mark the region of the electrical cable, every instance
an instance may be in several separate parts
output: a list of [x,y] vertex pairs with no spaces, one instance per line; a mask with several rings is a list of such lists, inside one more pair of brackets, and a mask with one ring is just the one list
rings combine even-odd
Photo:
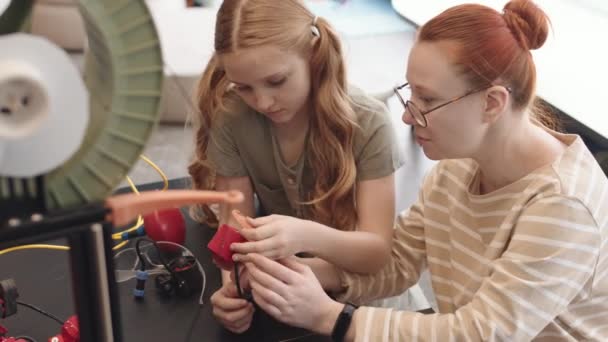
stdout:
[[234,262],[234,267],[235,283],[236,289],[239,297],[242,298],[249,300],[249,299],[245,297],[244,293],[240,285],[240,274],[238,266],[239,264],[238,262]]
[[18,336],[14,339],[20,340],[19,339],[27,340],[25,341],[32,342],[37,342],[34,338],[27,336]]
[[166,175],[158,165],[157,165],[147,157],[144,154],[140,155],[140,159],[141,159],[154,169],[159,174],[163,181],[163,187],[161,191],[164,191],[168,189],[169,185],[168,177]]
[[127,244],[128,244],[129,241],[123,241],[113,247],[112,250],[117,250],[123,247]]
[[135,247],[137,256],[140,261],[140,269],[141,271],[145,271],[146,269],[146,265],[145,260],[142,255],[140,249],[140,244],[142,241],[146,241],[143,239],[139,239],[136,243]]
[[[163,245],[167,245],[179,248],[187,253],[186,255],[193,257],[203,278],[202,288],[198,304],[203,306],[204,302],[204,293],[206,286],[206,274],[200,262],[188,248],[182,245],[173,242],[167,241],[156,241],[157,244],[161,246]],[[135,248],[131,247],[132,248],[125,249],[117,253],[114,257],[115,263],[124,254],[130,251],[135,251]],[[163,265],[158,265],[153,263],[149,258],[148,253],[140,253],[145,257],[149,265],[156,267],[165,268]],[[135,261],[130,271],[136,271],[138,264],[139,256],[136,256]],[[117,280],[118,283],[122,283],[131,279],[133,279],[134,275],[130,277],[125,277],[121,280]],[[145,247],[139,247],[141,252],[141,248],[145,248],[148,246],[143,246]]]
[[161,263],[170,274],[175,277],[175,274],[172,269],[168,266],[156,241],[145,238],[142,238],[138,239],[135,246],[136,252],[141,264],[140,269],[145,272],[145,262],[140,249],[140,243],[143,242],[148,242],[155,246],[159,259]]
[[45,316],[55,321],[60,325],[63,326],[64,322],[56,316],[43,310],[37,306],[26,303],[20,301],[16,301],[17,304],[28,308]]
[[55,245],[45,244],[31,244],[29,245],[25,245],[17,246],[5,249],[1,251],[0,250],[0,255],[7,254],[14,251],[29,249],[50,249],[66,251],[70,248],[66,246]]
[[[168,178],[161,168],[152,161],[149,158],[142,154],[140,158],[155,170],[156,170],[163,182],[163,187],[161,191],[167,190],[169,186]],[[143,220],[141,216],[138,216],[137,223],[129,229],[119,232],[112,234],[112,238],[116,240],[122,240],[123,233],[131,232],[136,230],[144,224]],[[133,182],[129,176],[127,176],[126,179],[127,182],[135,194],[140,194]],[[121,246],[125,244],[119,244]]]
[[185,342],[189,342],[191,340],[193,333],[195,327],[199,317],[202,310],[202,304],[199,304],[192,319],[184,339]]

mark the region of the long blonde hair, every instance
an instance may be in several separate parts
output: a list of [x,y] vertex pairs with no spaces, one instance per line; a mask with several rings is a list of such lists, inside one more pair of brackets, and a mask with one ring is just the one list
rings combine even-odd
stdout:
[[[304,195],[305,217],[341,229],[353,229],[357,221],[355,202],[356,167],[353,152],[354,132],[358,129],[352,103],[347,92],[347,81],[343,55],[338,35],[325,19],[314,16],[299,0],[224,0],[217,15],[215,35],[215,50],[199,82],[196,101],[199,111],[193,121],[196,129],[196,156],[188,168],[196,189],[215,189],[215,168],[206,156],[210,130],[214,128],[216,116],[222,112],[231,110],[231,99],[235,98],[218,58],[223,54],[266,45],[273,45],[310,56],[311,88],[311,98],[315,111],[310,120],[307,161],[313,173],[314,184]],[[215,224],[218,220],[207,206],[201,208],[205,214],[206,223]],[[313,24],[319,31],[313,35]]]

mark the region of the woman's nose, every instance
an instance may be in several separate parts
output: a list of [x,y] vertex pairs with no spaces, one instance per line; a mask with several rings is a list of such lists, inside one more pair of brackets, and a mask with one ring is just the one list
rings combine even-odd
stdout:
[[416,125],[416,121],[415,120],[411,114],[408,109],[404,109],[402,116],[402,121],[406,124],[412,126]]

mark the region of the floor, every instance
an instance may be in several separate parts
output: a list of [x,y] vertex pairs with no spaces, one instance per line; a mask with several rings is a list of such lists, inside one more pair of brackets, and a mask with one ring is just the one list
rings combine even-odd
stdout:
[[[408,52],[413,42],[415,30],[411,28],[405,31],[371,36],[360,35],[354,36],[342,35],[350,82],[379,97],[385,94],[389,94],[392,87],[403,80]],[[152,160],[171,178],[187,176],[187,165],[193,151],[192,136],[192,128],[186,125],[160,125],[147,144],[144,154]],[[426,158],[412,141],[409,128],[401,122],[402,107],[398,100],[393,97],[387,100],[389,107],[394,116],[395,128],[407,158],[407,164],[397,172],[397,181],[398,195],[397,206],[399,210],[405,209],[415,200],[423,175],[434,164]],[[128,174],[137,185],[160,180],[157,173],[144,162],[140,160]],[[435,304],[427,273],[421,278],[420,286],[431,304]],[[125,181],[120,186],[126,186]]]

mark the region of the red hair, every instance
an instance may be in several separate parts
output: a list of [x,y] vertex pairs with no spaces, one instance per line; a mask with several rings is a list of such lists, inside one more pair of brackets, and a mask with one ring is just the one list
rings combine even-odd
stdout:
[[[307,160],[314,178],[311,184],[306,184],[302,195],[303,217],[340,229],[354,229],[358,219],[356,208],[356,164],[353,149],[355,132],[359,129],[357,125],[354,104],[348,95],[346,71],[342,49],[338,34],[326,20],[314,16],[300,0],[224,0],[218,12],[215,33],[215,51],[199,82],[197,96],[198,111],[193,118],[196,134],[195,158],[188,168],[196,189],[214,189],[216,173],[215,167],[208,158],[209,132],[215,127],[218,116],[235,110],[237,95],[231,89],[221,62],[222,55],[245,49],[263,46],[277,46],[287,51],[299,52],[310,58],[311,94],[315,115],[311,115]],[[197,209],[192,212],[196,219],[215,225],[218,220],[208,206],[200,206],[204,215]],[[319,34],[315,35],[311,29],[313,24]]]
[[[472,88],[479,88],[493,84],[503,85],[512,89],[513,109],[527,109],[535,98],[536,76],[536,68],[530,51],[541,47],[547,39],[550,21],[545,13],[530,0],[513,0],[505,5],[502,13],[486,6],[475,4],[466,4],[453,7],[448,9],[432,19],[420,28],[417,41],[448,41],[456,43],[457,49],[452,55],[453,62],[470,83]],[[541,122],[554,126],[553,120],[539,113]]]

